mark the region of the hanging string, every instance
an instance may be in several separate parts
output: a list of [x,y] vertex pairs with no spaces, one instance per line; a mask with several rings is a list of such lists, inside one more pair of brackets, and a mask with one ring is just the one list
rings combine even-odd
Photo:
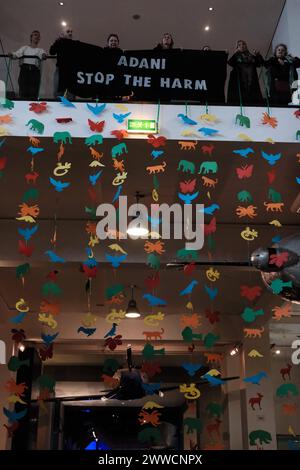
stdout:
[[205,109],[205,114],[209,114],[208,110],[209,110],[208,106],[208,102],[206,100]]
[[185,115],[188,116],[188,105],[186,101],[185,104]]
[[266,98],[267,107],[268,115],[271,116],[270,102],[269,99],[269,91],[265,80],[265,76],[263,72],[262,75],[264,87]]
[[238,79],[238,89],[239,93],[240,107],[240,113],[243,117],[243,109],[242,96],[241,89],[240,78],[239,71],[237,75]]
[[157,110],[157,115],[156,119],[157,125],[157,129],[159,129],[159,125],[160,111],[160,100],[158,101]]

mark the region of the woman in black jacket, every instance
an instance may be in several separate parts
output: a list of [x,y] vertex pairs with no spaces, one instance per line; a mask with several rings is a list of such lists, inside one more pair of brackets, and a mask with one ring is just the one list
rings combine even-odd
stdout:
[[291,87],[294,81],[298,79],[298,75],[296,70],[300,65],[300,59],[297,57],[293,57],[288,54],[287,46],[284,44],[280,44],[275,47],[274,55],[265,62],[265,67],[267,68],[268,90],[271,104],[286,105],[291,102]]
[[240,104],[240,100],[244,104],[260,104],[262,101],[262,96],[259,84],[257,72],[257,68],[263,66],[263,59],[259,52],[255,51],[252,53],[248,50],[247,43],[240,39],[237,43],[236,51],[228,61],[228,64],[233,68],[230,74],[228,90],[228,97],[227,102],[230,104]]

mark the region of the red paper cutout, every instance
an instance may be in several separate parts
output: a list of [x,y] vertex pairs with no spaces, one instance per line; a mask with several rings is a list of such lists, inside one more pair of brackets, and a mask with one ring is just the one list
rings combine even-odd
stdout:
[[39,354],[42,361],[46,361],[47,359],[51,359],[53,356],[53,343],[52,343],[47,347],[43,347],[39,348]]
[[211,156],[215,147],[213,146],[215,145],[203,145],[201,148],[201,149],[203,153],[203,154],[207,154],[207,155]]
[[287,252],[283,252],[278,254],[273,254],[270,256],[269,265],[273,265],[274,264],[278,267],[280,267],[284,265],[288,260],[289,256],[289,253]]
[[88,194],[92,202],[96,203],[97,199],[97,193],[94,187],[90,186],[88,188]]
[[219,322],[220,320],[219,315],[220,317],[220,312],[211,310],[212,309],[206,309],[205,311],[205,315],[209,322],[212,324]]
[[219,418],[215,418],[215,422],[210,424],[206,426],[206,429],[211,439],[214,432],[218,437],[221,438],[220,431],[220,426],[222,422]]
[[24,255],[28,257],[30,257],[32,254],[34,250],[34,246],[27,245],[23,240],[19,240],[18,245],[19,243],[19,253]]
[[72,118],[71,117],[68,117],[64,118],[56,118],[56,121],[59,123],[67,123],[72,122]]
[[147,136],[149,137],[148,138],[147,142],[153,146],[155,148],[159,148],[157,147],[164,146],[166,143],[167,139],[163,136],[161,136],[157,137],[151,134]]
[[286,381],[285,380],[285,376],[287,375],[289,380],[291,380],[291,377],[290,372],[292,368],[292,365],[288,363],[286,368],[282,368],[280,371],[281,377],[282,375],[282,380]]
[[236,172],[239,179],[246,179],[252,177],[253,169],[254,169],[254,165],[245,165],[240,168],[236,168]]
[[109,337],[105,340],[104,347],[108,347],[111,351],[114,351],[118,345],[122,345],[122,339],[121,341],[122,335],[117,335],[114,337]]
[[149,378],[151,378],[155,376],[156,374],[160,374],[162,371],[159,363],[157,362],[148,361],[143,363],[141,370],[142,373],[146,373]]
[[204,224],[204,235],[210,235],[216,232],[216,219],[214,216],[209,223],[210,224]]
[[15,394],[19,396],[24,396],[25,392],[25,391],[28,387],[27,386],[24,382],[17,384],[16,383],[14,379],[11,379],[5,383],[5,389],[11,394]]
[[89,119],[88,118],[88,123],[91,131],[96,132],[102,133],[100,132],[102,132],[104,128],[105,122],[104,120],[99,122],[95,122]]
[[241,286],[240,287],[240,293],[241,297],[245,297],[247,300],[251,301],[255,300],[255,298],[260,296],[262,292],[262,288],[259,286],[254,286],[252,287],[243,285]]
[[159,425],[160,424],[160,420],[161,413],[158,412],[158,410],[155,410],[150,413],[144,410],[142,410],[140,411],[138,421],[139,419],[140,424],[150,424],[155,427]]
[[84,264],[81,265],[81,270],[85,275],[88,278],[96,278],[97,274],[97,267],[93,267],[91,268]]
[[194,180],[190,180],[182,182],[179,183],[181,193],[186,194],[186,193],[190,193],[194,192],[196,184],[196,179],[192,179]]
[[182,328],[183,327],[196,327],[200,325],[201,325],[200,318],[200,317],[198,314],[194,313],[191,315],[181,315],[180,320]]
[[57,316],[60,312],[60,307],[59,303],[53,302],[51,302],[47,300],[43,300],[40,304],[40,313],[43,313],[48,315]]
[[7,157],[3,157],[1,158],[0,159],[0,171],[5,169],[5,168],[7,161]]
[[36,113],[37,114],[43,113],[43,112],[47,111],[47,103],[45,102],[41,102],[37,103],[30,103],[29,106],[29,111],[32,111]]
[[128,137],[129,133],[128,135],[128,132],[124,129],[120,130],[115,130],[111,131],[111,135],[113,135],[118,139],[116,140],[121,140],[126,137]]
[[159,276],[159,272],[157,272],[152,276],[150,276],[146,278],[144,282],[147,289],[152,290],[158,287],[160,281]]
[[256,404],[258,405],[260,410],[262,409],[261,406],[261,401],[263,397],[263,395],[259,393],[257,393],[255,397],[251,397],[249,400],[249,404],[250,404],[252,409],[255,410],[255,409],[254,405]]
[[196,269],[196,265],[195,262],[191,262],[193,263],[189,263],[189,264],[184,266],[184,270],[183,270],[185,275],[191,275],[194,271]]
[[294,402],[294,404],[287,403],[282,405],[282,410],[284,414],[288,415],[292,415],[296,414],[297,410],[297,406]]
[[25,174],[25,178],[27,183],[30,184],[30,183],[35,184],[36,184],[36,181],[39,176],[39,172],[38,174],[35,170],[35,172],[33,172]]
[[54,270],[50,272],[46,277],[48,279],[53,280],[51,281],[56,281],[58,273],[60,272],[56,270]]
[[268,172],[267,171],[268,183],[271,184],[275,181],[276,177],[276,171],[277,170],[273,169]]

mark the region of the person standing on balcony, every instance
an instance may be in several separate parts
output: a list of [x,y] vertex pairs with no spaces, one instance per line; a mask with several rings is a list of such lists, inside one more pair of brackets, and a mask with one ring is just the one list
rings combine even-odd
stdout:
[[164,34],[161,41],[154,49],[155,50],[168,50],[173,49],[174,43],[174,41],[172,35],[169,33],[164,33]]
[[[49,54],[57,57],[57,61],[54,76],[54,97],[63,96],[67,89],[67,83],[65,83],[64,74],[62,73],[63,65],[63,59],[64,61],[62,50],[63,52],[63,44],[66,39],[73,40],[73,32],[69,27],[59,36],[51,46],[49,50]],[[69,94],[70,100],[71,98]]]
[[291,101],[291,88],[294,81],[299,79],[296,69],[300,67],[300,60],[298,57],[294,57],[289,54],[286,44],[280,44],[275,47],[274,55],[264,62],[267,70],[268,90],[271,104],[278,105],[288,105]]
[[229,81],[228,90],[228,98],[227,100],[228,104],[261,104],[262,98],[257,72],[257,68],[262,66],[264,62],[263,58],[258,51],[254,51],[252,55],[248,49],[247,44],[244,40],[239,40],[237,43],[236,51],[228,61],[228,63],[232,68]]
[[114,33],[112,33],[108,36],[107,40],[106,45],[104,49],[119,49],[120,51],[120,43],[118,35]]
[[[26,45],[22,47],[15,52],[8,54],[13,58],[20,58],[20,72],[18,80],[19,88],[19,98],[34,100],[38,98],[40,85],[41,75],[40,69],[42,60],[46,59],[47,56],[45,51],[38,47],[41,37],[39,31],[35,30],[30,34],[30,45]],[[28,59],[26,56],[36,56]]]

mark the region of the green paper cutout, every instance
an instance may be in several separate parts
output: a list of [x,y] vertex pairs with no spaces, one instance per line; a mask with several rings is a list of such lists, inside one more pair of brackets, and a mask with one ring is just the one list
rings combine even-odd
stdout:
[[253,202],[253,198],[249,191],[243,190],[238,193],[237,196],[238,201],[244,203],[242,202],[247,202],[251,203]]
[[153,182],[154,190],[155,188],[158,192],[159,186],[159,181],[157,175],[154,175],[153,178]]
[[197,433],[201,433],[203,429],[203,424],[201,420],[197,418],[190,417],[186,417],[183,421],[183,426],[186,426],[187,428],[187,434],[193,433],[195,430]]
[[38,189],[34,188],[31,188],[27,190],[23,195],[22,201],[25,202],[27,202],[31,200],[37,200],[39,196],[39,192]]
[[270,285],[271,288],[273,293],[276,294],[280,294],[282,291],[284,287],[291,287],[292,289],[292,281],[284,282],[280,279],[275,279],[277,280],[272,281]]
[[282,198],[280,193],[276,191],[272,188],[270,188],[268,192],[268,199],[272,201],[274,203],[280,203],[282,202]]
[[42,374],[38,379],[38,383],[41,390],[44,389],[50,390],[48,391],[50,392],[54,392],[56,382],[55,379],[50,376],[46,374]]
[[102,144],[103,142],[103,138],[101,134],[95,134],[85,139],[85,145],[90,146],[98,144]]
[[214,346],[214,345],[220,338],[220,336],[218,335],[214,335],[214,334],[210,332],[204,338],[204,345],[206,348],[210,348]]
[[241,316],[245,322],[249,323],[255,321],[256,317],[264,315],[264,311],[263,309],[255,310],[249,307],[246,307],[241,315]]
[[192,162],[185,160],[180,160],[178,166],[177,171],[181,171],[186,173],[195,174],[195,164]]
[[31,119],[27,122],[26,126],[30,126],[30,130],[31,130],[39,134],[43,134],[44,132],[44,124],[41,122],[35,119]]
[[3,108],[8,109],[10,110],[14,108],[14,102],[6,98],[5,101],[4,105],[3,103],[2,106]]
[[276,391],[276,396],[281,398],[283,397],[287,397],[289,396],[289,392],[292,396],[297,396],[300,394],[296,385],[292,383],[285,383],[278,387]]
[[147,343],[144,347],[142,353],[143,358],[147,360],[153,359],[152,358],[156,355],[165,355],[165,350],[164,348],[158,349],[155,350],[153,346],[149,343]]
[[55,132],[53,135],[53,142],[55,143],[59,143],[68,144],[66,143],[72,144],[72,138],[71,134],[67,131],[63,132]]
[[111,152],[111,154],[112,158],[116,158],[123,155],[125,153],[127,154],[128,152],[127,147],[125,142],[121,142],[121,143],[116,145],[112,147]]
[[119,369],[120,365],[117,360],[116,360],[112,358],[107,358],[109,359],[106,359],[103,365],[103,373],[109,376],[113,376],[115,372]]
[[147,265],[149,265],[152,269],[159,270],[160,268],[160,261],[159,256],[153,253],[152,253],[148,255],[147,260]]
[[223,409],[221,404],[213,402],[210,402],[206,407],[206,411],[209,413],[210,417],[215,417],[220,418],[221,414],[223,413]]
[[197,261],[199,257],[198,252],[195,250],[188,250],[184,248],[180,249],[176,252],[176,258],[186,261]]
[[52,281],[48,281],[42,285],[42,292],[44,296],[53,295],[53,296],[57,296],[61,295],[63,291],[62,290],[56,283]]
[[8,369],[11,371],[16,372],[21,367],[24,365],[29,366],[30,364],[30,363],[29,359],[25,360],[21,360],[17,357],[12,355],[7,365]]
[[116,284],[109,287],[105,290],[105,295],[106,299],[110,300],[111,298],[120,293],[123,292],[124,288],[125,287],[121,284]]
[[26,274],[29,273],[30,269],[30,264],[28,263],[27,263],[17,266],[16,271],[16,275],[17,279],[19,279],[23,277],[25,277]]
[[147,427],[138,433],[138,438],[139,442],[143,443],[154,444],[158,444],[161,440],[161,433],[159,429],[152,427]]
[[270,444],[271,440],[272,442],[272,437],[270,433],[264,430],[254,430],[249,434],[250,446],[257,445],[257,443],[256,441],[258,440],[260,445],[265,444]]
[[238,124],[242,127],[250,128],[251,127],[251,123],[250,118],[241,114],[237,114],[235,120],[235,124]]
[[85,208],[85,212],[91,215],[91,219],[96,219],[96,208],[91,208],[86,206]]
[[202,340],[202,334],[193,333],[192,328],[188,327],[187,327],[183,329],[181,333],[184,341],[187,342],[192,342],[197,339],[200,340]]

